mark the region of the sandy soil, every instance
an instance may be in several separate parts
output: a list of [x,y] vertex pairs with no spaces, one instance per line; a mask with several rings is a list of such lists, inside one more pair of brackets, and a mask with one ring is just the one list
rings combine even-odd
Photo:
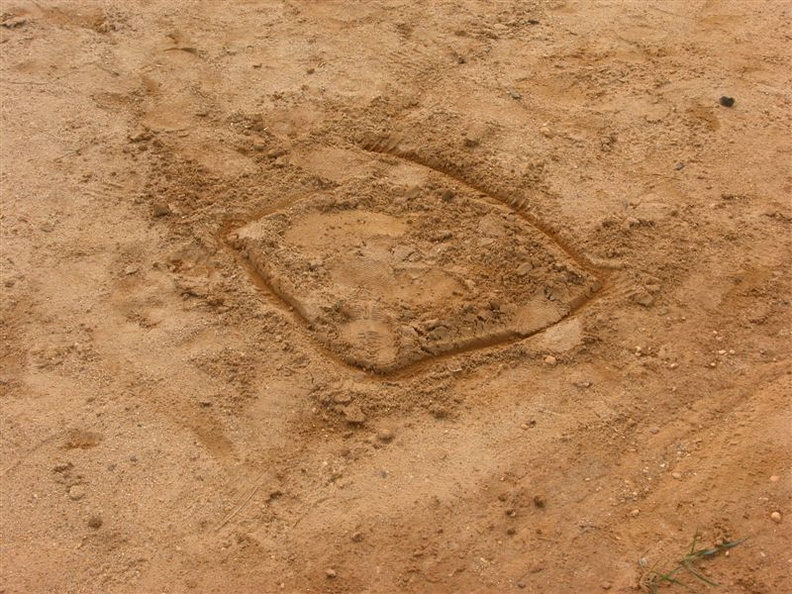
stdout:
[[[579,592],[687,591],[659,577],[668,573],[697,592],[792,592],[792,417],[790,405],[790,270],[792,227],[790,8],[783,0],[438,1],[376,0],[103,1],[5,0],[0,15],[2,118],[1,558],[0,593]],[[713,553],[689,557],[692,569],[678,568],[694,542]]]

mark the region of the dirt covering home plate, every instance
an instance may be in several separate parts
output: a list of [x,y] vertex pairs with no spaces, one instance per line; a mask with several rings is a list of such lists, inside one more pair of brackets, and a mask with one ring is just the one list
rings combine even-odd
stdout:
[[414,186],[388,172],[393,167],[372,157],[379,176],[358,178],[336,189],[307,196],[287,208],[264,215],[235,231],[229,239],[282,302],[295,309],[321,343],[348,363],[379,372],[392,371],[428,357],[493,344],[530,335],[558,321],[588,300],[600,285],[596,277],[575,263],[553,240],[527,222],[517,212],[487,196],[446,178],[441,173],[413,164],[399,164],[402,179],[407,171],[423,183]]

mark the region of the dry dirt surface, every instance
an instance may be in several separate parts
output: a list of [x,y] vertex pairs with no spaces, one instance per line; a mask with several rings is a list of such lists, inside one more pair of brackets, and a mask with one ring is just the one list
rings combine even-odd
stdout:
[[2,129],[0,444],[2,593],[406,593],[792,592],[791,229],[792,8],[783,0],[234,0],[3,0],[0,18]]

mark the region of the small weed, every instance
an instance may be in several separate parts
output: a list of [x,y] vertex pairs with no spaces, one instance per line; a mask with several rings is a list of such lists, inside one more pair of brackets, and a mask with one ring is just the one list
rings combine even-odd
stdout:
[[[678,585],[688,589],[691,588],[679,578],[688,575],[709,586],[718,586],[719,584],[704,576],[696,565],[700,560],[712,558],[738,545],[747,539],[741,539],[722,543],[711,548],[695,549],[701,534],[695,533],[689,552],[680,560],[676,563],[675,567],[665,572],[659,571],[653,567],[645,571],[641,579],[641,586],[647,589],[653,594],[657,594],[661,585],[665,584]],[[641,559],[641,566],[646,567],[645,561]]]

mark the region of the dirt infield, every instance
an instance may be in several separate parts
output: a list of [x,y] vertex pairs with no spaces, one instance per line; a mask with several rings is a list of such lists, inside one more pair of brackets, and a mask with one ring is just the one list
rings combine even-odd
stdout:
[[0,593],[301,592],[684,592],[693,592],[772,593],[792,591],[792,426],[790,366],[792,223],[790,8],[782,1],[678,1],[446,0],[44,1],[4,1],[0,10],[1,166]]

